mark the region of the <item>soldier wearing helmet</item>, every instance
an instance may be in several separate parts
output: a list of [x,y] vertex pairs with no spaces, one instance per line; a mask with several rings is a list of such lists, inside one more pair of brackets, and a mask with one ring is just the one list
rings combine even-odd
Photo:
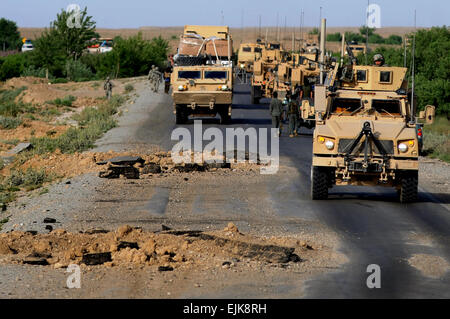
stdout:
[[375,54],[373,58],[374,62],[374,65],[377,66],[384,66],[385,60],[383,55],[381,54]]

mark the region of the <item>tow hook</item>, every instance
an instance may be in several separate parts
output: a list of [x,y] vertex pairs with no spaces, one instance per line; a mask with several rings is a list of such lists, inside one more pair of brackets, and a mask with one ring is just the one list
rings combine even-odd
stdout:
[[388,176],[386,172],[385,165],[383,165],[383,170],[380,176],[380,180],[379,178],[380,183],[386,184],[388,181]]

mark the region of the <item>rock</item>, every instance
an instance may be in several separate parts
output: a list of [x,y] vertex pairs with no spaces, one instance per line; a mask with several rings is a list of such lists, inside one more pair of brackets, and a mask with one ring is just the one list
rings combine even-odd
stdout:
[[169,266],[159,266],[158,269],[158,271],[162,272],[167,271],[173,271],[173,267]]
[[5,243],[2,241],[0,241],[0,255],[3,255],[12,254],[13,252],[9,246],[9,245]]
[[224,228],[224,231],[230,232],[239,233],[239,231],[236,225],[231,222],[229,223],[228,223],[227,227]]
[[12,149],[7,152],[6,151],[6,156],[11,156],[16,155],[20,153],[25,150],[32,148],[32,144],[30,143],[20,143]]
[[56,223],[56,219],[47,217],[45,218],[44,219],[43,223]]
[[163,225],[162,226],[162,231],[168,231],[173,229],[167,226]]
[[146,255],[151,256],[155,251],[156,246],[156,242],[154,240],[150,239],[144,243],[141,248],[141,250],[143,250]]
[[120,226],[117,231],[118,236],[121,237],[125,236],[134,230],[133,229],[131,226],[127,225],[122,225],[124,226]]
[[97,265],[102,264],[106,262],[110,262],[112,261],[111,256],[111,252],[105,252],[103,253],[97,253],[83,254],[82,260],[81,262],[87,265]]
[[46,225],[45,229],[49,231],[50,232],[54,231],[53,230],[53,227],[50,225]]
[[137,243],[136,242],[132,242],[120,241],[118,245],[117,246],[117,250],[120,250],[126,248],[135,249],[139,249],[139,247]]
[[30,257],[25,257],[22,261],[23,264],[38,265],[49,265],[49,264],[46,258],[40,257],[28,256]]

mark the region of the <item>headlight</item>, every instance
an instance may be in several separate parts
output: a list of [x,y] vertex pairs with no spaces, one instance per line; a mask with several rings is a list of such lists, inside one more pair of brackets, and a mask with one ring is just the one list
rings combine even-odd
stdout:
[[245,64],[241,64],[240,67],[243,69],[245,66]]
[[228,90],[228,86],[226,85],[222,85],[221,88],[222,91],[224,91]]
[[187,89],[187,86],[185,85],[180,85],[178,88],[179,91],[183,91]]
[[407,152],[408,148],[408,146],[404,143],[400,143],[398,146],[398,150],[403,153]]
[[329,140],[325,142],[325,145],[328,150],[332,150],[334,147],[334,142],[330,140]]

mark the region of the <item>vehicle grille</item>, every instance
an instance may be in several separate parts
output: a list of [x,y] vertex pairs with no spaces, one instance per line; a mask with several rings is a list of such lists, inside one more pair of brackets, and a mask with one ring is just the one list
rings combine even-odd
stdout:
[[[338,148],[338,152],[341,153],[347,153],[354,139],[341,139],[339,142]],[[388,154],[393,155],[394,153],[394,145],[393,141],[389,140],[380,140],[380,144],[381,143]],[[369,153],[373,153],[370,151],[373,150],[374,155],[381,155],[380,151],[379,151],[372,141],[369,146]],[[364,139],[363,139],[354,150],[353,153],[359,152],[363,152],[364,150]]]

